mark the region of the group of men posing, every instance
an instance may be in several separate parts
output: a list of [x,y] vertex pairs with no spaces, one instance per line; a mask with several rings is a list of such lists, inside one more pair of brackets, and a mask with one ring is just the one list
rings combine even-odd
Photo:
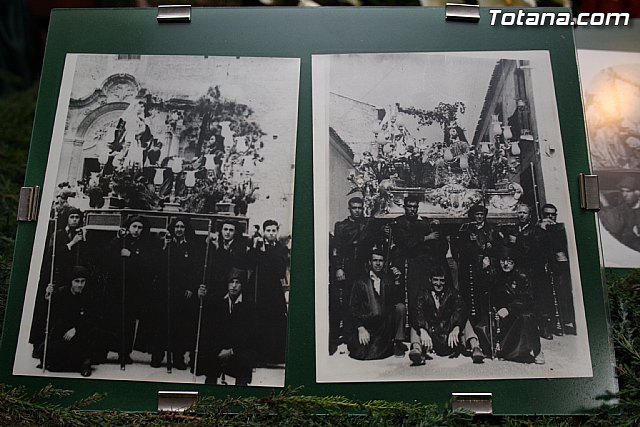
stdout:
[[82,226],[83,213],[74,207],[61,216],[60,225],[51,236],[42,267],[30,338],[34,355],[47,370],[80,372],[84,376],[92,375],[92,366],[108,362],[108,352],[116,352],[122,368],[132,363],[131,352],[135,350],[150,354],[150,367],[158,368],[165,364],[168,369],[186,370],[189,366],[198,375],[206,375],[206,382],[214,383],[225,374],[235,377],[237,386],[251,383],[253,367],[284,364],[287,332],[286,274],[289,263],[289,249],[278,239],[279,225],[274,219],[265,221],[261,231],[249,239],[243,236],[240,225],[231,219],[218,220],[217,229],[210,226],[206,237],[197,238],[188,216],[174,216],[164,236],[152,233],[145,216],[131,215],[111,242],[101,243],[97,235],[87,236]]
[[467,221],[460,226],[441,224],[436,220],[418,216],[419,199],[410,195],[404,199],[404,214],[390,221],[364,217],[363,200],[357,196],[349,200],[349,217],[335,224],[334,234],[330,239],[329,330],[329,353],[334,354],[341,343],[347,344],[350,357],[360,360],[384,359],[391,356],[404,357],[407,351],[413,365],[422,365],[433,355],[455,357],[462,355],[470,356],[474,363],[481,363],[488,357],[527,363],[545,364],[540,338],[550,340],[556,335],[576,334],[565,226],[557,221],[557,208],[551,204],[542,205],[540,221],[529,205],[517,204],[515,223],[491,223],[487,221],[487,209],[479,204],[469,208]]

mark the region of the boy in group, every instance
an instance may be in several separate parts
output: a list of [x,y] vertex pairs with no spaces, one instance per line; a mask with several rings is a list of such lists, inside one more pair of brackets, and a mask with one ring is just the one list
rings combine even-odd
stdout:
[[483,363],[484,355],[479,346],[478,336],[468,320],[468,315],[463,299],[457,290],[447,283],[444,268],[436,266],[431,271],[429,277],[429,286],[423,288],[417,298],[416,305],[416,315],[412,322],[411,335],[411,348],[409,356],[414,366],[423,364],[425,360],[430,359],[429,352],[433,352],[439,356],[457,357],[468,347],[471,351],[471,356],[474,363]]

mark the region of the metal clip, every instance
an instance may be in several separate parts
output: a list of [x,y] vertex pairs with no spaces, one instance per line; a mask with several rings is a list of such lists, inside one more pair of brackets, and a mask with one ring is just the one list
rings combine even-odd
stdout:
[[599,186],[598,175],[590,175],[579,173],[580,197],[580,207],[583,209],[596,211],[600,210]]
[[452,409],[455,410],[464,409],[472,412],[477,415],[493,415],[492,400],[492,393],[451,393],[454,399],[452,403]]
[[40,196],[40,189],[39,185],[34,187],[21,187],[19,195],[19,200],[17,218],[18,221],[36,221],[38,212]]
[[198,396],[198,391],[158,391],[158,412],[183,412],[191,408],[196,403]]
[[159,23],[163,23],[190,22],[191,18],[191,5],[158,5],[157,8],[157,20]]
[[446,21],[456,21],[473,22],[477,23],[480,19],[480,14],[479,5],[460,4],[452,3],[446,3],[445,9]]

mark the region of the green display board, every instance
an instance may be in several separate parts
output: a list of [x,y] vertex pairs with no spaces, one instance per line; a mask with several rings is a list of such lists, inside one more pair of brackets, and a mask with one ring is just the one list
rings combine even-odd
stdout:
[[[341,395],[360,400],[378,399],[431,402],[444,406],[455,392],[492,392],[494,414],[578,414],[592,411],[605,403],[604,397],[617,392],[605,294],[603,289],[594,213],[579,209],[578,174],[590,172],[572,29],[567,26],[490,26],[490,14],[482,9],[480,23],[445,21],[444,10],[407,8],[353,9],[223,9],[193,9],[191,23],[157,23],[155,9],[56,10],[52,13],[26,179],[28,187],[43,184],[66,53],[241,56],[299,58],[301,62],[298,119],[288,349],[286,369],[286,386],[303,386],[302,393],[314,395]],[[571,199],[593,371],[593,378],[366,383],[318,384],[315,377],[313,194],[311,56],[317,54],[396,52],[449,52],[546,50],[550,54]],[[12,370],[36,226],[32,223],[21,223],[18,232],[0,359],[0,381],[36,389],[52,382],[58,387],[90,392],[106,392],[108,397],[97,405],[97,409],[152,410],[157,409],[157,391],[184,390],[219,396],[234,395],[268,395],[273,389],[142,382],[12,376]]]

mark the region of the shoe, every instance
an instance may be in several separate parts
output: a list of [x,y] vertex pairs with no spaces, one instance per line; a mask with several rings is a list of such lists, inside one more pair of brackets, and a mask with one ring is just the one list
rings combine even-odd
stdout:
[[81,370],[80,372],[82,377],[88,377],[90,376],[92,372],[91,363],[89,362],[84,362],[81,368]]
[[251,382],[251,378],[243,377],[239,377],[235,379],[237,380],[236,381],[235,385],[238,386],[249,386],[247,385]]
[[540,365],[545,364],[545,360],[544,353],[541,351],[539,354],[534,357],[534,363]]
[[185,370],[187,369],[187,365],[183,362],[185,361],[178,360],[174,360],[173,367],[174,368],[178,370]]
[[422,350],[419,344],[415,343],[412,346],[412,348],[409,353],[409,357],[412,362],[412,366],[419,366],[424,364],[424,359],[422,354]]
[[474,364],[480,364],[484,363],[484,355],[480,347],[475,346],[472,350],[472,354],[471,356]]
[[175,352],[177,353],[173,353],[172,361],[173,361],[172,367],[178,370],[186,370],[187,366],[184,361],[185,354],[182,352]]
[[395,340],[394,345],[394,356],[399,358],[405,356],[407,349],[406,345],[400,341]]
[[549,331],[545,330],[541,330],[540,333],[540,337],[547,340],[553,340],[553,336]]

